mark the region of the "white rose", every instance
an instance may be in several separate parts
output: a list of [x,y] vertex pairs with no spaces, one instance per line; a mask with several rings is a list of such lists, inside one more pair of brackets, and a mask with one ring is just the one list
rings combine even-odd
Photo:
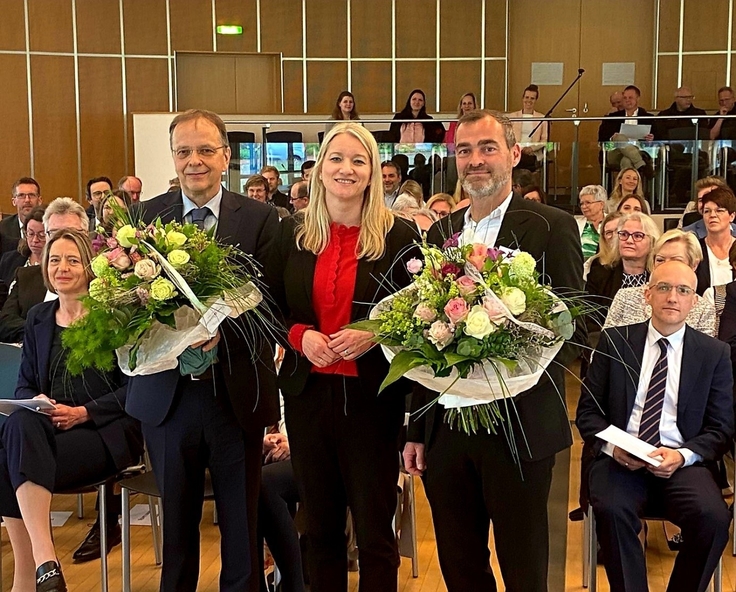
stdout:
[[517,316],[523,313],[526,309],[526,294],[521,290],[514,287],[509,287],[502,290],[500,297],[502,301],[513,315]]
[[429,341],[436,345],[437,349],[441,350],[449,344],[454,339],[454,332],[450,325],[442,321],[437,320],[431,325],[428,333],[429,335]]
[[150,280],[159,275],[160,271],[159,266],[149,259],[142,259],[135,264],[134,271],[136,276],[145,281]]
[[464,333],[477,339],[481,340],[495,331],[496,327],[491,321],[485,309],[480,305],[474,305],[465,320]]

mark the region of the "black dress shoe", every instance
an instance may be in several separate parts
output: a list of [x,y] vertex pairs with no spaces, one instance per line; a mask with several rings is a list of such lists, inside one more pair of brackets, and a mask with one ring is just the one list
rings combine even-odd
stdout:
[[[75,563],[83,563],[100,558],[100,529],[99,522],[96,522],[89,531],[85,539],[73,555],[73,559]],[[115,546],[121,543],[121,531],[120,526],[116,521],[113,524],[108,526],[107,543],[107,554]]]
[[67,588],[61,570],[60,565],[54,561],[48,561],[37,568],[36,573],[36,592],[67,592]]

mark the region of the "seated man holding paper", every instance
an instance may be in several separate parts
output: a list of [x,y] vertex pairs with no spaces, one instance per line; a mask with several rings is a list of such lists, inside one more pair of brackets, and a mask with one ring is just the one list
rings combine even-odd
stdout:
[[[673,260],[660,265],[654,270],[644,296],[652,310],[651,321],[604,330],[588,371],[577,410],[576,424],[584,440],[593,447],[596,456],[589,473],[590,500],[597,522],[597,530],[611,591],[647,591],[646,563],[638,535],[644,513],[654,511],[682,528],[684,543],[676,559],[668,591],[680,590],[689,592],[705,590],[728,539],[730,516],[716,481],[716,463],[728,449],[734,432],[733,379],[728,346],[685,325],[685,319],[696,301],[696,276],[686,264]],[[604,430],[608,442],[596,436]]]

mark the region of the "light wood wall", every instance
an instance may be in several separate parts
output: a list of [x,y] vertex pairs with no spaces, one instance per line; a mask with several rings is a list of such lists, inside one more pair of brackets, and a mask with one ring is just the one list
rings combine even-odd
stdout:
[[[605,61],[636,61],[636,82],[643,91],[643,106],[667,107],[678,79],[694,87],[697,105],[715,108],[714,89],[727,82],[730,52],[728,17],[734,0],[683,0],[682,51],[722,51],[715,55],[676,55],[680,47],[680,0],[3,0],[0,27],[0,104],[3,108],[0,179],[0,210],[10,212],[10,186],[16,178],[32,173],[39,180],[46,200],[62,194],[80,198],[86,179],[103,174],[115,179],[133,172],[132,113],[175,110],[175,72],[173,56],[176,51],[282,53],[284,113],[329,114],[339,91],[350,87],[362,113],[389,113],[402,107],[410,90],[418,86],[427,92],[429,111],[454,112],[461,94],[474,91],[486,107],[518,110],[521,91],[530,82],[531,64],[537,61],[563,61],[566,79],[561,87],[542,86],[538,110],[545,111],[581,68],[587,69],[580,86],[559,106],[556,115],[564,115],[567,108],[588,106],[590,116],[606,113],[611,87],[601,87],[601,64]],[[239,37],[215,35],[216,24],[242,24],[244,31]],[[562,141],[573,139],[573,127],[557,124],[552,138]],[[581,138],[592,142],[597,125],[581,125]],[[585,170],[595,173],[595,163],[585,161],[580,181],[585,182]]]

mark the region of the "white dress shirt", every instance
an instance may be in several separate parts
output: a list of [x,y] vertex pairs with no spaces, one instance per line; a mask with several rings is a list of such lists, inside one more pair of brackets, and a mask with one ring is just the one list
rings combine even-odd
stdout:
[[[681,329],[665,338],[668,342],[667,351],[667,379],[662,414],[659,426],[661,446],[675,449],[682,454],[685,461],[683,466],[689,466],[703,459],[700,455],[682,446],[684,439],[677,426],[677,410],[683,350],[683,341],[686,327],[684,324]],[[626,429],[629,434],[638,437],[640,424],[643,410],[651,377],[661,352],[658,341],[664,337],[653,327],[650,320],[642,361],[640,376],[633,408]],[[606,454],[613,455],[613,445],[606,443],[602,449]]]
[[[223,190],[222,185],[220,185],[218,193],[203,206],[208,208],[210,212],[205,219],[204,224],[204,230],[208,231],[217,225],[220,213]],[[200,207],[189,198],[182,192],[183,209],[182,220],[186,223],[192,223],[190,212]]]
[[513,192],[511,192],[503,202],[488,215],[477,222],[473,221],[471,214],[471,207],[465,213],[463,232],[459,238],[459,242],[461,246],[475,243],[481,243],[485,244],[489,247],[494,247],[506,212],[510,203]]

